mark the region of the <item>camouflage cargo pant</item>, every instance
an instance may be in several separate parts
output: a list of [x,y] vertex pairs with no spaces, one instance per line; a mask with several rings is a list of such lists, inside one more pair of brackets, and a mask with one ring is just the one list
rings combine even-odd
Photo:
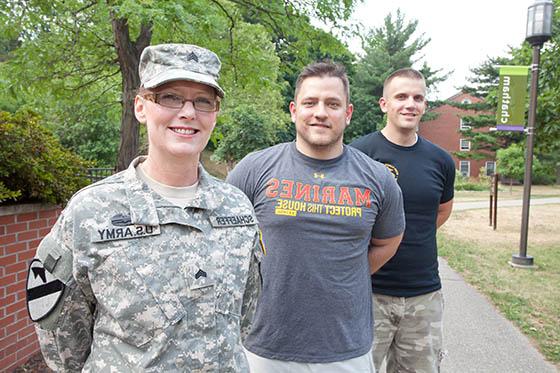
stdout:
[[378,370],[384,359],[387,358],[387,373],[401,373],[405,372],[424,373],[435,373],[440,371],[440,363],[444,355],[442,348],[442,331],[443,323],[442,319],[444,304],[442,292],[439,290],[434,292],[414,297],[396,297],[378,294],[373,294],[374,308],[374,339],[373,352],[375,366]]

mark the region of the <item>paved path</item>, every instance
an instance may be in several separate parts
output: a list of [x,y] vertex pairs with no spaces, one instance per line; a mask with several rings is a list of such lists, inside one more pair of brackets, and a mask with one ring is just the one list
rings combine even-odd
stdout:
[[464,281],[461,276],[451,269],[445,260],[440,257],[440,272],[445,300],[444,323],[444,344],[448,354],[442,363],[442,373],[558,373],[557,369],[543,357],[527,338],[508,320],[503,317],[487,299]]
[[[528,338],[521,333],[509,320],[505,319],[487,299],[464,281],[460,275],[451,269],[443,258],[439,258],[440,272],[445,301],[444,320],[444,347],[447,351],[447,355],[442,362],[441,373],[558,373],[559,371],[541,355]],[[385,364],[379,369],[379,373],[386,373]]]
[[[455,202],[453,206],[453,211],[458,211],[472,209],[476,209],[489,208],[489,201],[474,201],[472,202]],[[553,197],[551,198],[532,198],[530,201],[531,206],[535,205],[552,204],[560,204],[560,197]],[[498,207],[503,207],[522,206],[522,200],[500,200],[498,196]]]

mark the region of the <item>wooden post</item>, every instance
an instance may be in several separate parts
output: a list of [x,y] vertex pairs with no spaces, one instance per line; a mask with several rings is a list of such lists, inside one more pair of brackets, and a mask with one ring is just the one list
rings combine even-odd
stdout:
[[496,230],[497,226],[497,212],[498,192],[498,174],[494,174],[492,179],[493,183],[492,187],[493,189],[493,220],[493,230]]
[[489,226],[493,226],[493,194],[494,190],[493,185],[493,178],[490,184],[489,203]]

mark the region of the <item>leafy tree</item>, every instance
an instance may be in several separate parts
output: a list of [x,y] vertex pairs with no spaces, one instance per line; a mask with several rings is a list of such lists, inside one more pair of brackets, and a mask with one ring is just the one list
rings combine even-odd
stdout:
[[[404,14],[398,9],[393,17],[392,13],[385,17],[383,26],[370,30],[364,38],[363,47],[365,54],[357,63],[355,76],[352,83],[353,93],[354,112],[359,115],[354,116],[351,124],[346,131],[346,140],[350,141],[355,138],[375,130],[377,125],[382,123],[383,115],[377,103],[383,92],[383,82],[392,72],[398,69],[411,66],[420,60],[418,55],[430,40],[422,35],[414,39],[412,37],[418,25],[418,20],[407,21]],[[448,74],[442,74],[440,70],[432,70],[425,62],[419,70],[425,75],[428,88],[446,79]]]
[[[264,31],[263,25],[250,25],[242,19],[241,11],[248,9],[255,14],[262,14],[270,28],[281,34],[292,27],[294,19],[301,23],[303,15],[308,14],[320,19],[336,21],[346,19],[350,14],[354,1],[346,0],[287,1],[283,2],[275,1],[265,5],[257,0],[181,0],[173,2],[162,2],[123,0],[94,1],[74,0],[7,0],[0,5],[0,25],[2,32],[21,40],[22,45],[11,54],[0,76],[15,77],[6,90],[26,98],[26,105],[37,109],[52,123],[59,123],[69,129],[68,123],[80,121],[85,124],[74,127],[84,129],[91,118],[85,114],[99,113],[97,120],[102,120],[105,113],[110,113],[112,122],[120,120],[120,142],[117,168],[122,170],[139,151],[139,125],[133,114],[133,98],[140,81],[137,72],[139,56],[143,48],[151,43],[172,42],[186,42],[208,47],[221,56],[224,64],[222,83],[228,93],[228,97],[249,96],[248,101],[255,101],[261,97],[263,91],[271,91],[263,96],[273,96],[278,84],[277,76],[271,77],[277,70],[278,63],[273,50],[259,37]],[[278,115],[280,102],[269,101],[268,115]],[[76,112],[69,110],[78,101],[82,108]],[[121,105],[121,114],[115,115],[114,107]]]
[[498,66],[503,65],[510,65],[513,63],[510,57],[496,56],[494,57],[489,57],[480,65],[471,69],[471,76],[466,79],[470,83],[461,89],[461,90],[476,97],[486,99],[491,104],[496,102],[496,89],[499,83],[499,71]]
[[499,65],[513,65],[511,58],[501,57],[490,57],[480,65],[471,69],[471,76],[467,79],[470,84],[462,88],[463,92],[468,93],[483,100],[482,102],[473,104],[465,104],[453,102],[447,102],[447,104],[463,109],[469,110],[474,110],[478,114],[462,117],[462,120],[472,128],[465,130],[461,130],[461,137],[470,141],[471,145],[470,151],[466,152],[455,152],[456,156],[461,159],[484,159],[488,158],[490,154],[506,147],[513,143],[521,140],[522,135],[516,132],[509,132],[499,131],[489,132],[481,129],[496,126],[496,121],[494,111],[497,104],[497,90],[499,82]]
[[[322,30],[311,25],[308,16],[292,17],[288,27],[282,27],[275,23],[271,22],[268,13],[258,12],[245,7],[244,18],[247,22],[264,25],[270,36],[270,40],[274,43],[276,54],[280,59],[280,66],[279,83],[282,87],[283,107],[285,113],[289,112],[289,104],[293,99],[296,80],[303,67],[315,61],[329,60],[340,63],[345,65],[349,75],[353,73],[354,56],[342,42],[331,33]],[[342,2],[334,1],[322,2],[323,12],[329,15],[330,19],[317,13],[309,15],[325,23],[332,23],[332,20],[343,20],[349,16],[353,5],[351,1]],[[279,130],[277,134],[277,142],[292,141],[295,137],[295,128],[289,121],[289,117],[285,116],[287,122]],[[284,2],[276,0],[267,2],[271,8],[277,7],[284,8]],[[346,33],[349,28],[335,23],[336,27],[331,31],[343,29]],[[330,12],[327,8],[331,8]]]
[[[538,93],[538,102],[535,135],[535,153],[544,158],[552,158],[551,162],[555,163],[560,176],[560,63],[560,0],[554,0],[553,31],[551,40],[547,42],[542,49],[541,56]],[[531,58],[532,52],[530,47],[525,43],[523,47],[513,52],[514,57],[528,65],[531,63]]]

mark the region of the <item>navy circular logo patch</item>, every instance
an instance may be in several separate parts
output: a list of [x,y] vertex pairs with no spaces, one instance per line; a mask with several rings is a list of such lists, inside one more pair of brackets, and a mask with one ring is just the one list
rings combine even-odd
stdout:
[[398,180],[399,172],[397,168],[393,165],[388,163],[385,163],[386,168],[392,173],[395,178],[395,180]]

